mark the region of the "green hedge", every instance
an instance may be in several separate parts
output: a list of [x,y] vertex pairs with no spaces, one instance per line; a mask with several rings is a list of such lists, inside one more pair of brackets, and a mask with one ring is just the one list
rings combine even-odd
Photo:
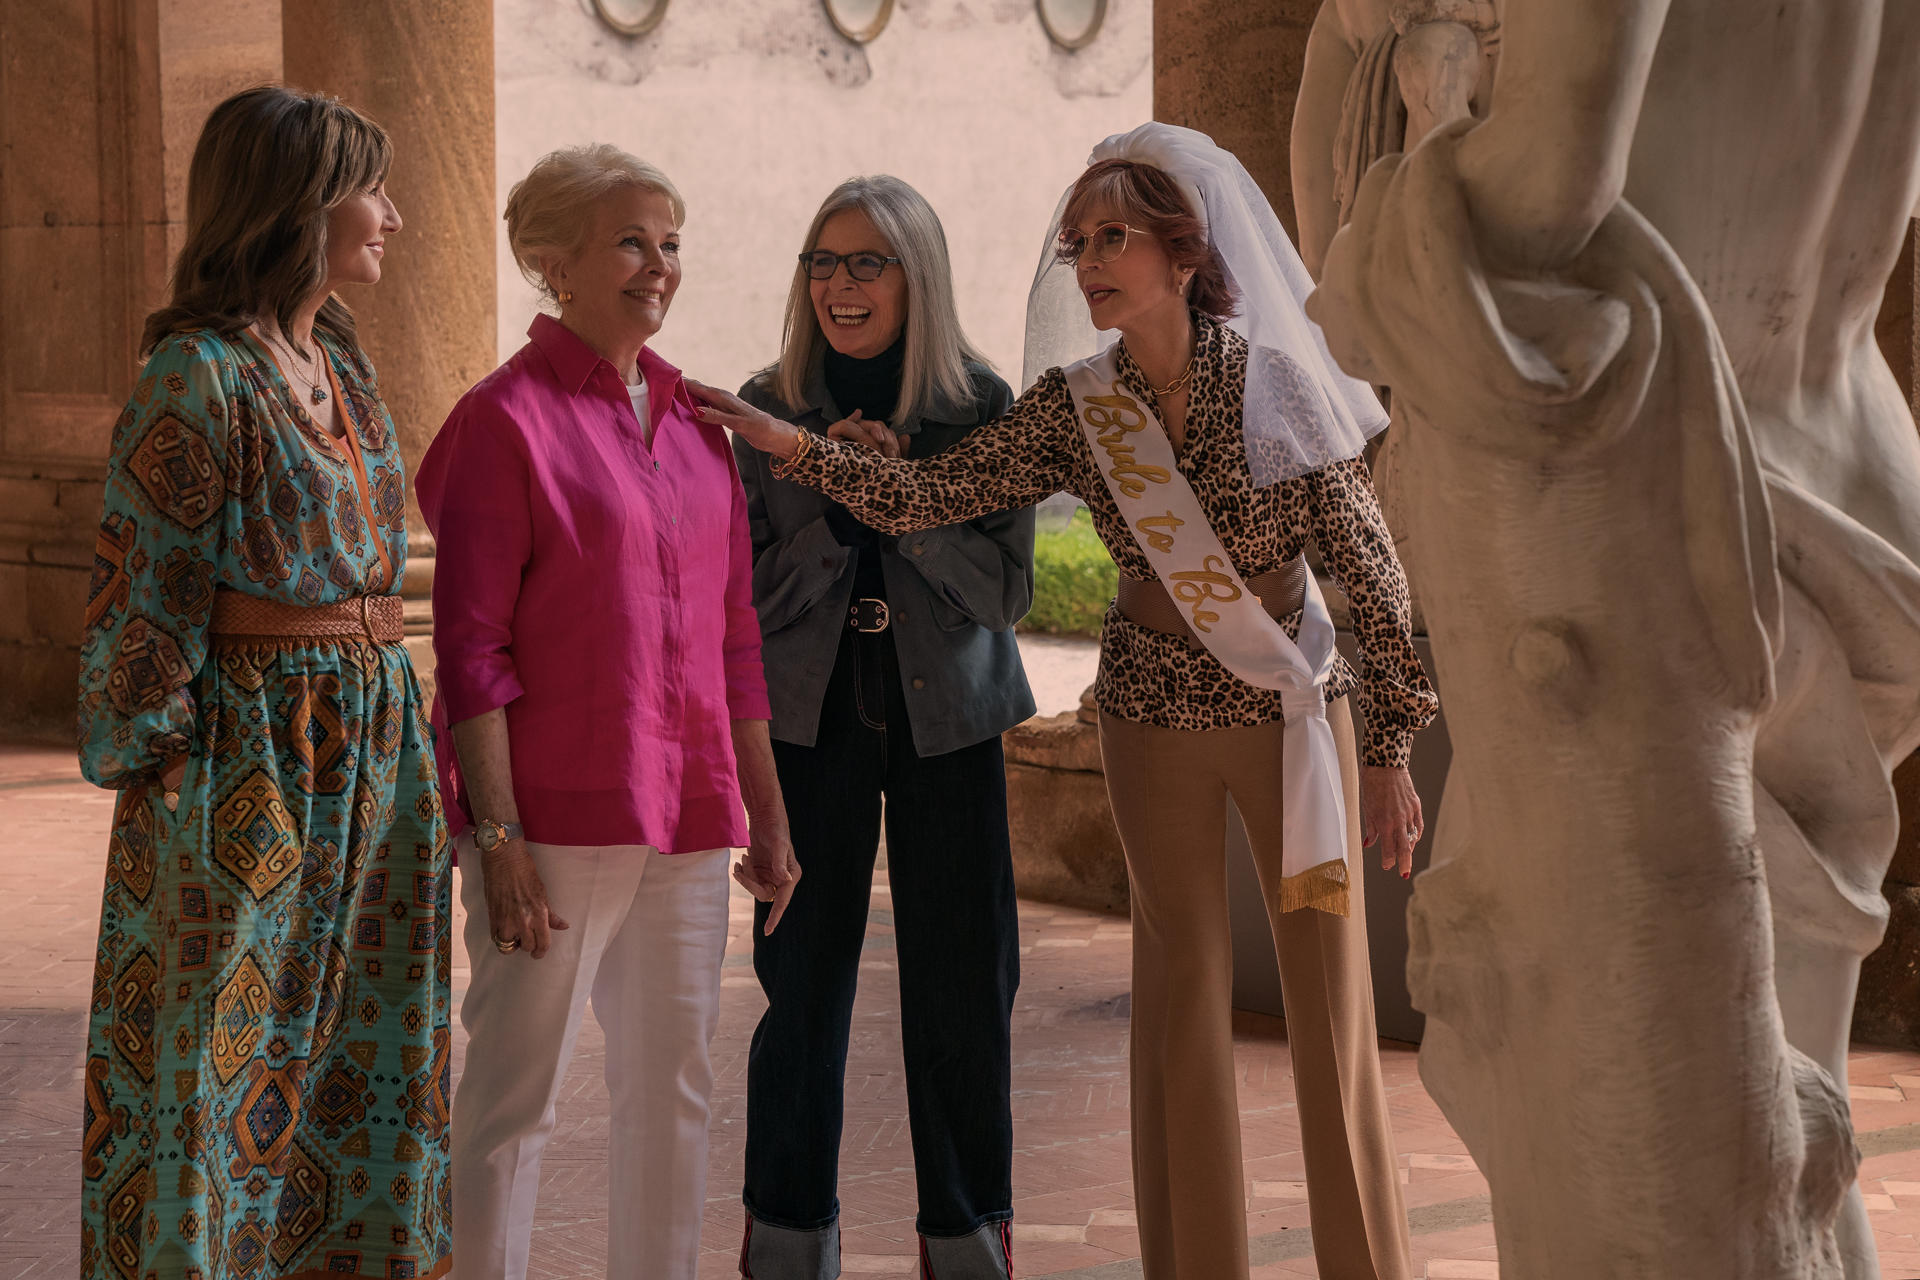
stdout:
[[1035,534],[1035,599],[1031,611],[1019,625],[1023,631],[1097,638],[1105,610],[1116,590],[1117,569],[1094,530],[1089,512],[1082,506],[1064,526],[1042,527]]

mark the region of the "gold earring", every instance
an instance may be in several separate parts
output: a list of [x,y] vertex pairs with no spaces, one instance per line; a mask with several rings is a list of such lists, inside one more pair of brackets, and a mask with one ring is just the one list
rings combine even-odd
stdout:
[[558,302],[563,305],[572,301],[575,295],[572,291],[562,289],[557,291],[556,297]]

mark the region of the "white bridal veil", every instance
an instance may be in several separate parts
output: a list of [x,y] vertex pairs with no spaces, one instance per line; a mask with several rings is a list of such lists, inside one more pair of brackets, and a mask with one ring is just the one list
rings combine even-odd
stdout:
[[[1367,439],[1387,426],[1387,415],[1368,385],[1343,373],[1331,356],[1319,327],[1308,318],[1302,306],[1314,287],[1297,252],[1259,188],[1237,158],[1198,131],[1151,121],[1128,133],[1109,137],[1094,149],[1087,163],[1118,158],[1149,164],[1166,171],[1186,193],[1239,296],[1239,312],[1227,323],[1250,343],[1242,427],[1255,486],[1264,487],[1360,455]],[[1046,369],[1094,356],[1117,337],[1094,330],[1073,267],[1056,262],[1054,247],[1066,201],[1064,194],[1051,221],[1029,298],[1022,384],[1029,387]]]

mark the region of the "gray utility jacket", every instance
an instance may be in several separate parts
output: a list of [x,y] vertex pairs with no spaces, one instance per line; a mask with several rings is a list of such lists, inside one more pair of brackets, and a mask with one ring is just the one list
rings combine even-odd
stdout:
[[[915,749],[924,758],[983,742],[1032,715],[1035,709],[1012,628],[1031,606],[1034,584],[1034,511],[1028,507],[879,542],[892,626]],[[770,459],[736,437],[733,444],[748,503],[754,559],[753,592],[761,626],[774,738],[803,746],[815,745],[822,703],[848,621],[858,552],[839,543],[828,525],[829,500],[813,490],[773,477]],[[1013,399],[1007,385],[984,366],[969,362],[967,371],[974,394],[966,405],[939,404],[895,429],[913,438],[909,457],[930,457],[963,439],[971,430],[1004,414]],[[741,389],[741,397],[767,413],[822,434],[841,416],[826,390],[824,376],[816,371],[806,396],[813,408],[791,412],[760,376]]]

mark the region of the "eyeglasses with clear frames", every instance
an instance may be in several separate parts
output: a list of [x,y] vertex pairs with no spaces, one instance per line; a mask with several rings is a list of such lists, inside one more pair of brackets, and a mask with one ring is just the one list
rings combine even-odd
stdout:
[[823,281],[833,278],[841,263],[845,263],[850,277],[858,282],[871,282],[879,279],[887,266],[900,264],[901,259],[868,251],[861,251],[849,254],[837,254],[822,250],[800,252],[798,259],[812,280]]
[[1094,262],[1103,263],[1115,260],[1125,251],[1131,234],[1150,235],[1147,231],[1116,221],[1101,224],[1088,233],[1083,233],[1076,228],[1063,227],[1058,234],[1055,249],[1055,258],[1063,265],[1075,265],[1083,255],[1089,256]]

